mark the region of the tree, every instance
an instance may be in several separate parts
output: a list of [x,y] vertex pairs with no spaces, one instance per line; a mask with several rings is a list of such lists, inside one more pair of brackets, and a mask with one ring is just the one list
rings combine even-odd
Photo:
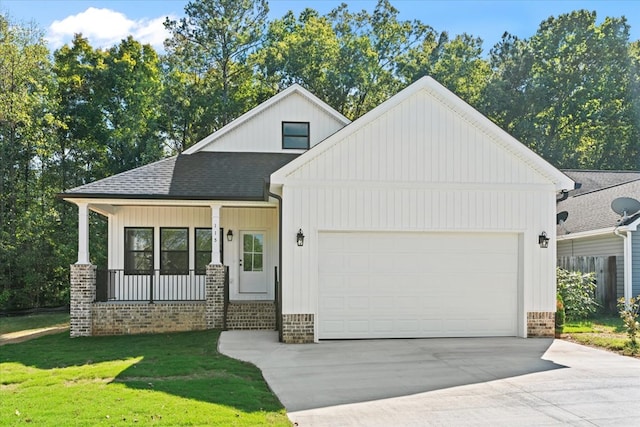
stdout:
[[256,103],[257,97],[254,85],[252,68],[247,62],[247,58],[259,45],[262,40],[268,9],[266,0],[205,0],[189,2],[185,8],[186,17],[177,21],[166,19],[165,26],[173,35],[165,43],[167,54],[166,68],[170,81],[167,85],[168,94],[165,98],[178,99],[184,109],[184,114],[174,108],[165,110],[165,125],[168,135],[182,139],[173,143],[181,150],[231,121]]

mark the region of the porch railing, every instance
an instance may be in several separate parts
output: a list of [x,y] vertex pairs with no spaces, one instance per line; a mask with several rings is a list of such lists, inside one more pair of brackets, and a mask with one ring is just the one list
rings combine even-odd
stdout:
[[104,302],[109,301],[144,302],[152,303],[158,301],[205,301],[205,274],[191,270],[177,273],[160,270],[138,271],[134,274],[122,269],[111,269],[109,270],[98,270],[96,280],[96,301]]

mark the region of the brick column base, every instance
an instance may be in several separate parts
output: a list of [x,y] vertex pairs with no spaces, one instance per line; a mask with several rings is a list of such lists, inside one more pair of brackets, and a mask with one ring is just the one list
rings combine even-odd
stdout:
[[70,269],[70,336],[73,337],[92,336],[92,305],[95,300],[96,292],[96,266],[89,264],[71,264]]
[[314,314],[282,314],[282,342],[291,344],[314,343]]
[[205,316],[207,329],[222,329],[224,326],[224,289],[226,269],[224,265],[218,264],[209,264],[206,268],[206,284],[205,289],[206,303]]
[[555,312],[527,312],[527,337],[548,337],[553,338],[555,335]]

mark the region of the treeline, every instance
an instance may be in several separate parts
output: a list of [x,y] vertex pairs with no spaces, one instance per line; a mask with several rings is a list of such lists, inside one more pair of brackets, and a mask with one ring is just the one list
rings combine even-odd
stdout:
[[[402,20],[390,1],[380,0],[373,12],[355,12],[344,4],[324,16],[312,9],[268,21],[266,0],[205,0],[188,3],[184,18],[164,22],[170,33],[163,55],[130,37],[107,49],[95,49],[82,34],[55,52],[50,52],[39,29],[13,22],[0,14],[0,310],[63,304],[68,302],[68,265],[75,261],[77,248],[77,210],[54,196],[64,190],[178,153],[294,82],[301,84],[349,118],[357,118],[420,77],[429,74],[559,168],[640,169],[640,41],[631,41],[625,17],[607,17],[598,24],[595,13],[583,10],[545,20],[530,39],[520,39],[507,33],[486,53],[481,39],[468,34],[451,36],[417,20]],[[96,216],[91,223],[92,262],[106,266],[106,224]]]

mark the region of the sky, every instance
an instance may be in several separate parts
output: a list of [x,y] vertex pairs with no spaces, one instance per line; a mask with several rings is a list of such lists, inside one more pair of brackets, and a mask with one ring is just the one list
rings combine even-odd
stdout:
[[[153,45],[159,51],[163,51],[163,42],[168,34],[162,25],[166,17],[177,19],[184,16],[185,0],[0,0],[0,13],[7,15],[12,21],[24,24],[33,23],[43,31],[51,49],[56,49],[72,40],[74,33],[81,33],[88,38],[92,46],[104,48],[109,47],[131,34],[139,41]],[[640,40],[640,0],[584,0],[580,1],[550,0],[503,0],[497,1],[470,0],[390,0],[399,11],[401,20],[417,19],[439,31],[447,31],[450,36],[466,33],[483,39],[485,52],[498,42],[505,31],[522,38],[530,37],[536,32],[540,23],[548,18],[579,9],[596,11],[599,23],[607,16],[619,17],[625,16],[631,28],[631,40]],[[308,6],[324,15],[344,1],[351,11],[367,10],[371,13],[377,1],[365,0],[269,0],[269,19],[281,18],[289,9],[297,14]]]

